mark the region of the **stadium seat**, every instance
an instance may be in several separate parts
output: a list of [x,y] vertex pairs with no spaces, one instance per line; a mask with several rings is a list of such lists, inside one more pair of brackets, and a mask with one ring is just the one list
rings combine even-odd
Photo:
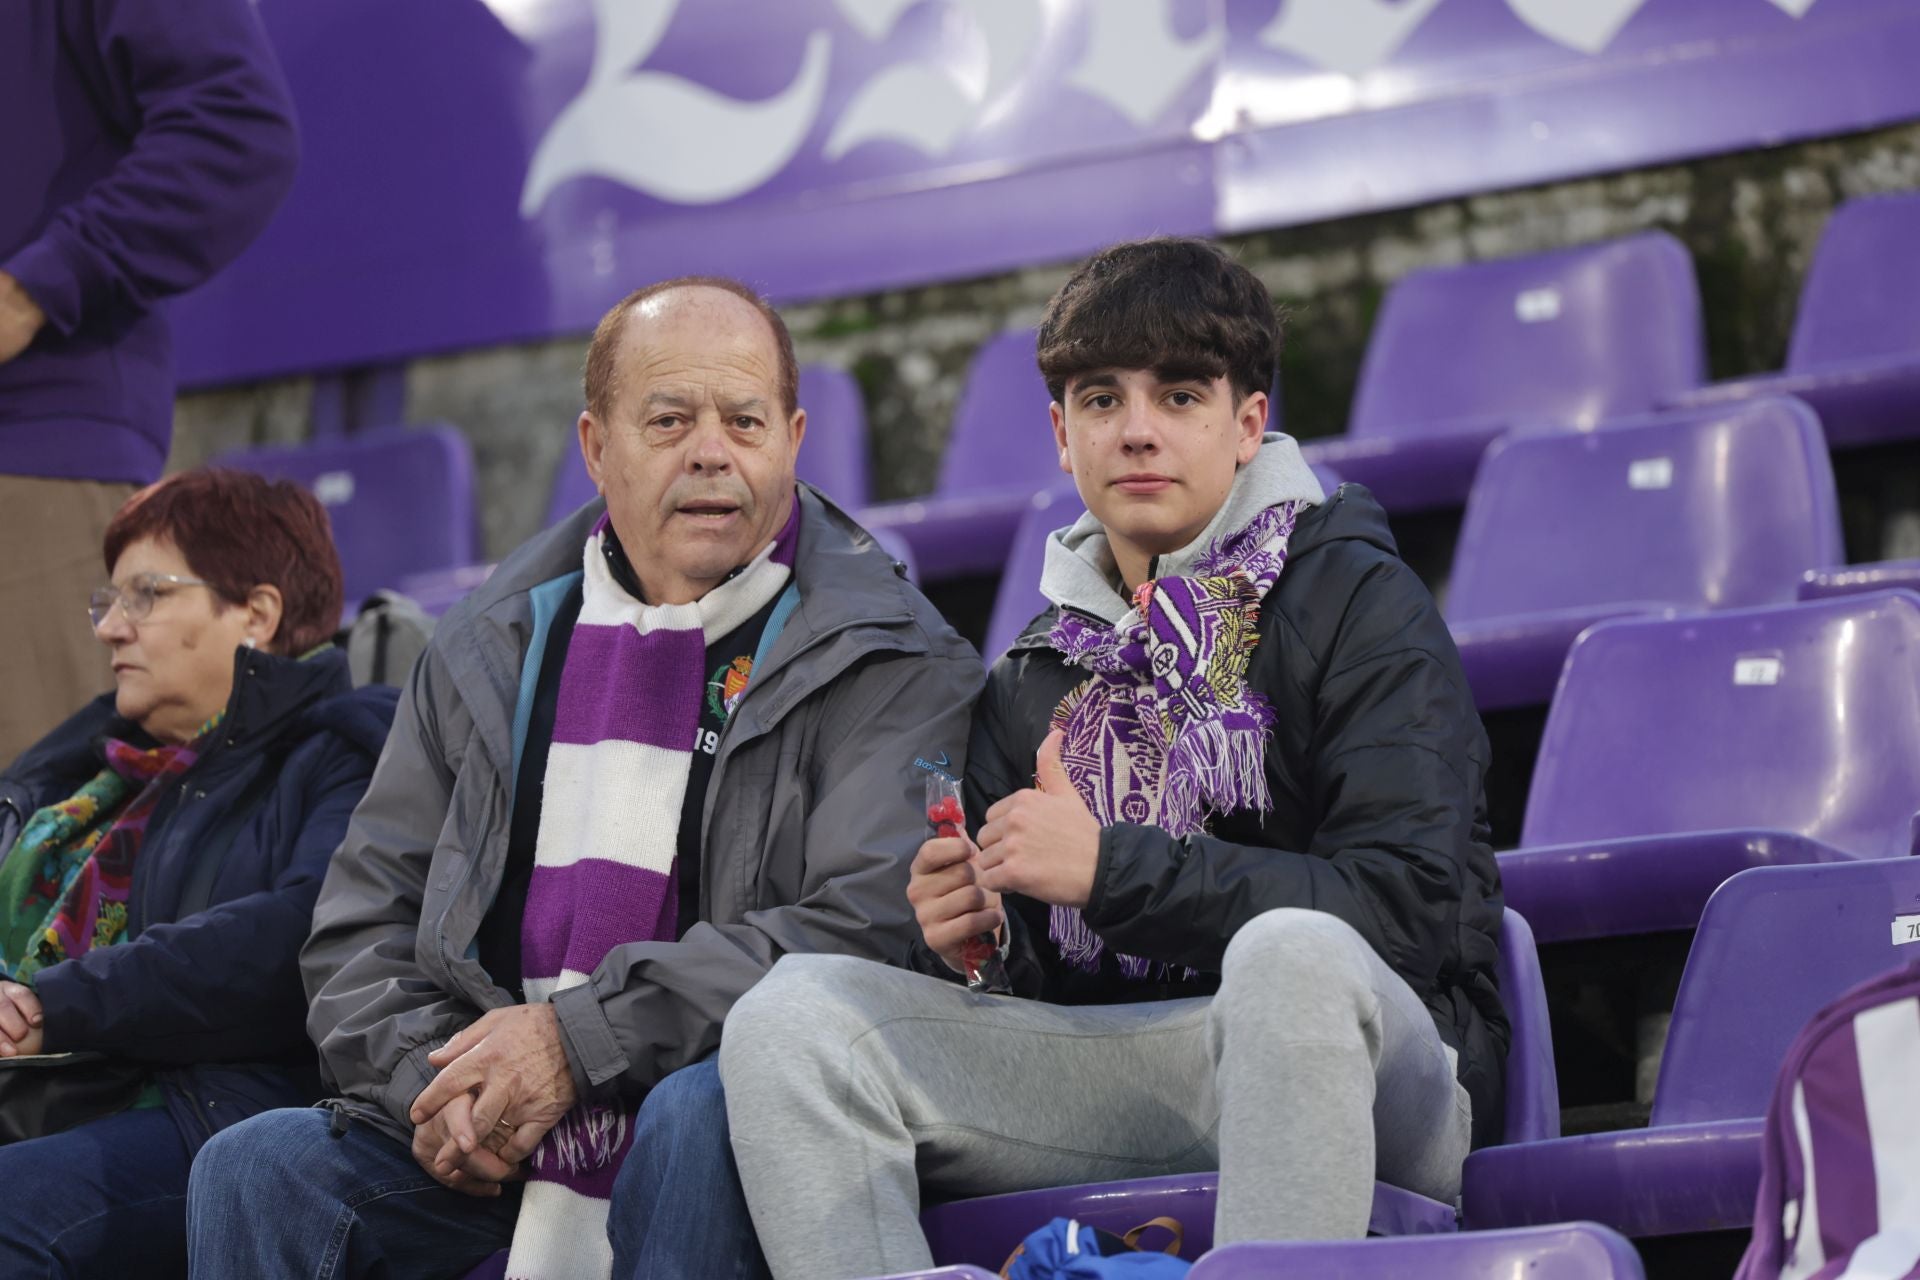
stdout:
[[[1027,1233],[1054,1217],[1067,1217],[1120,1234],[1156,1216],[1173,1217],[1185,1228],[1184,1256],[1198,1256],[1211,1247],[1218,1173],[1199,1173],[1011,1193],[940,1204],[922,1210],[922,1223],[935,1259],[945,1264],[964,1263],[996,1269]],[[1524,918],[1510,909],[1503,915],[1498,976],[1513,1032],[1508,1059],[1505,1119],[1507,1141],[1534,1141],[1559,1135],[1559,1104],[1545,994],[1531,933]],[[1369,1229],[1372,1234],[1399,1236],[1455,1231],[1455,1208],[1383,1183],[1376,1183]]]
[[1398,1280],[1414,1276],[1426,1280],[1486,1280],[1491,1277],[1533,1277],[1537,1280],[1643,1280],[1643,1266],[1631,1243],[1609,1228],[1590,1223],[1572,1223],[1554,1226],[1427,1237],[1330,1242],[1245,1242],[1218,1247],[1200,1259],[1189,1273],[1189,1280],[1273,1280],[1282,1276],[1316,1280]]
[[1003,565],[1021,519],[1036,494],[1062,478],[1048,414],[1050,396],[1035,364],[1035,336],[1031,330],[1005,333],[988,341],[974,358],[954,419],[935,491],[927,497],[866,507],[857,517],[870,530],[894,529],[910,544],[922,574],[931,581],[996,571]]
[[1848,201],[1835,210],[1816,250],[1802,295],[1784,369],[1778,373],[1727,381],[1680,394],[1679,403],[1721,403],[1769,394],[1791,394],[1806,400],[1819,413],[1830,447],[1840,449],[1920,438],[1920,193],[1900,193]]
[[1787,606],[1718,612],[1668,620],[1623,619],[1598,624],[1575,642],[1549,713],[1518,850],[1498,855],[1506,901],[1526,914],[1542,943],[1692,928],[1712,891],[1735,872],[1754,866],[1902,857],[1912,852],[1920,780],[1920,594],[1885,592]]
[[[981,656],[990,664],[1004,653],[1049,603],[1039,589],[1047,539],[1052,532],[1073,523],[1086,510],[1070,477],[1064,478],[1031,497],[1029,510],[1023,515],[1006,558],[986,634],[986,644]],[[1331,494],[1341,482],[1330,468],[1316,465],[1313,469],[1325,492]]]
[[1920,591],[1920,560],[1895,560],[1810,570],[1804,575],[1799,588],[1799,599],[1814,600],[1887,590]]
[[1814,1013],[1840,992],[1903,961],[1889,924],[1920,897],[1920,859],[1901,858],[1820,865],[1760,866],[1736,874],[1714,892],[1701,918],[1678,992],[1647,1128],[1520,1143],[1474,1152],[1464,1166],[1464,1223],[1470,1231],[1587,1219],[1635,1237],[1740,1229],[1750,1226],[1760,1172],[1762,1131],[1776,1073],[1793,1038]]
[[409,574],[466,565],[476,557],[477,535],[473,457],[464,435],[448,424],[381,429],[331,441],[229,452],[217,463],[308,486],[328,511],[343,568],[349,615],[372,591],[398,587]]
[[1491,446],[1475,479],[1454,561],[1446,614],[1478,705],[1483,711],[1547,703],[1569,646],[1584,628],[1607,617],[1793,602],[1804,572],[1845,560],[1834,483],[1820,422],[1806,406],[1789,398],[1765,397],[1740,405],[1636,417],[1592,431],[1510,435]]
[[1483,449],[1508,429],[1525,426],[1590,427],[1607,418],[1649,411],[1704,377],[1704,333],[1691,259],[1677,240],[1662,232],[1651,232],[1572,249],[1414,272],[1395,284],[1387,296],[1365,355],[1347,434],[1306,445],[1308,457],[1369,488],[1391,515],[1458,506],[1465,499]]
[[[798,401],[808,414],[807,433],[795,466],[798,478],[815,486],[851,511],[861,507],[869,499],[868,440],[864,405],[858,383],[845,371],[823,365],[807,365],[799,370]],[[570,440],[557,469],[544,527],[551,527],[598,495],[576,442]]]

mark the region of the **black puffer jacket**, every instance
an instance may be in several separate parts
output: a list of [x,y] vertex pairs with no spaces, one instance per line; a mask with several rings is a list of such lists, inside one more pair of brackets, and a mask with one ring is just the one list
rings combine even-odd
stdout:
[[[1383,511],[1363,488],[1348,484],[1301,518],[1291,539],[1288,565],[1265,601],[1248,679],[1278,713],[1265,760],[1272,810],[1221,815],[1209,834],[1176,839],[1155,827],[1116,825],[1104,830],[1086,920],[1113,950],[1192,967],[1199,977],[1157,985],[1126,981],[1107,951],[1100,972],[1088,974],[1063,966],[1047,937],[1045,904],[1014,898],[1011,973],[1019,993],[1067,1005],[1180,997],[1211,992],[1229,938],[1244,923],[1268,909],[1299,906],[1328,912],[1353,926],[1424,1000],[1444,1041],[1459,1053],[1459,1078],[1472,1099],[1476,1147],[1498,1139],[1503,1126],[1504,1064],[1510,1033],[1494,979],[1502,899],[1487,827],[1483,783],[1489,748],[1449,634],[1427,590],[1398,557]],[[967,769],[968,813],[976,819],[996,800],[1032,782],[1035,755],[1057,703],[1086,677],[1045,644],[1054,610],[1038,617],[993,669],[975,713]]]

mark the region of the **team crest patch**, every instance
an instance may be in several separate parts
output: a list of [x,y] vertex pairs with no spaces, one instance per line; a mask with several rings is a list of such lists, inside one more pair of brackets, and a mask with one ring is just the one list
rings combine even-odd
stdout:
[[729,719],[746,689],[753,667],[752,657],[742,655],[716,670],[707,682],[707,703],[712,714],[724,721]]

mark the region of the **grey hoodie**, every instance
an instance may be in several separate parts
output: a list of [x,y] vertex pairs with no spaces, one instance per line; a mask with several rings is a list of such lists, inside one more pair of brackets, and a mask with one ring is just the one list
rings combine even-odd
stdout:
[[[1291,436],[1268,431],[1258,452],[1236,475],[1226,501],[1201,533],[1186,546],[1155,559],[1155,576],[1173,576],[1187,572],[1213,540],[1240,529],[1262,511],[1281,502],[1301,500],[1317,505],[1325,500],[1325,492]],[[1090,511],[1068,528],[1055,531],[1047,541],[1041,581],[1041,592],[1054,604],[1097,617],[1112,626],[1131,611],[1103,525]]]
[[[799,599],[722,733],[706,798],[699,921],[679,940],[617,946],[585,983],[553,997],[575,1082],[583,1097],[636,1096],[666,1075],[714,1050],[727,1009],[785,952],[831,951],[902,963],[916,930],[905,894],[909,861],[926,834],[921,783],[930,764],[961,774],[971,708],[985,676],[978,658],[855,523],[805,485],[794,581]],[[311,1003],[307,1025],[329,1081],[364,1119],[407,1141],[411,1104],[433,1075],[425,1055],[470,1022],[513,999],[478,963],[473,939],[504,877],[516,749],[516,709],[526,669],[544,639],[536,601],[580,565],[582,544],[604,506],[597,501],[514,553],[481,589],[445,617],[407,685],[390,741],[323,884],[301,965]]]

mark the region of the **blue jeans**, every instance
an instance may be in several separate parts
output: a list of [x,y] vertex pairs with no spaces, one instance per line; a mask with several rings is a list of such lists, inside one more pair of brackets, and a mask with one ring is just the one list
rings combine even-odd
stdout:
[[187,1224],[193,1277],[277,1278],[321,1280],[344,1276],[460,1277],[510,1242],[520,1190],[511,1185],[500,1198],[478,1199],[444,1188],[416,1163],[409,1148],[374,1127],[355,1121],[337,1132],[333,1113],[323,1108],[268,1111],[220,1133],[204,1146],[193,1166]]
[[756,1237],[733,1158],[717,1059],[711,1057],[668,1076],[650,1092],[639,1112],[633,1146],[616,1181],[609,1222],[616,1280],[768,1280],[769,1272]]
[[[338,1140],[328,1136],[331,1112],[274,1111],[235,1126],[208,1143],[194,1167],[188,1222],[194,1277],[297,1277],[301,1280],[370,1275],[459,1277],[509,1242],[518,1202],[516,1187],[499,1200],[479,1200],[446,1190],[420,1170],[407,1149],[377,1130],[355,1123]],[[671,1075],[652,1090],[638,1113],[633,1148],[616,1180],[609,1221],[615,1277],[654,1280],[764,1280],[768,1277],[733,1162],[717,1063],[712,1058]]]
[[150,1108],[106,1117],[55,1135],[0,1147],[0,1278],[120,1276],[144,1278],[181,1276],[186,1270],[186,1198],[191,1157],[176,1125],[164,1109]]

